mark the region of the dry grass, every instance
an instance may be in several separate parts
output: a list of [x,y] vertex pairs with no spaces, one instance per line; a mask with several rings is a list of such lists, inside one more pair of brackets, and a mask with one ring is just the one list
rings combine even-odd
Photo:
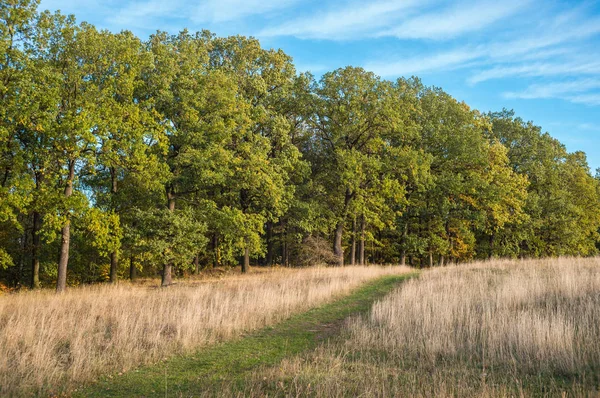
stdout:
[[117,286],[103,286],[75,288],[62,295],[56,295],[48,291],[18,293],[0,297],[0,395],[48,394],[65,391],[100,375],[126,371],[136,366],[158,361],[166,356],[194,351],[198,347],[240,335],[245,331],[262,327],[348,292],[365,281],[385,275],[406,272],[407,268],[391,267],[347,267],[335,269],[317,268],[297,270],[285,269],[242,276],[238,274],[219,279],[204,280],[163,289],[135,286],[123,283]]
[[247,389],[241,394],[225,386],[226,394],[260,396],[266,393],[291,396],[308,395],[323,397],[356,396],[553,396],[565,394],[573,396],[598,396],[600,385],[600,259],[563,258],[552,260],[528,261],[499,261],[438,269],[423,273],[419,279],[410,281],[375,305],[369,317],[354,319],[347,324],[347,340],[323,347],[311,354],[287,360],[279,367],[256,372],[248,380]]

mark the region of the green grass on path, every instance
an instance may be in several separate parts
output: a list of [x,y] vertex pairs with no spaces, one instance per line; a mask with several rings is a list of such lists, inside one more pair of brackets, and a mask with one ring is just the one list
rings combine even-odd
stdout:
[[375,301],[388,293],[400,282],[417,275],[417,273],[388,276],[369,282],[358,288],[348,295],[321,306],[296,315],[272,327],[268,327],[241,338],[204,348],[193,354],[174,357],[158,364],[137,369],[118,376],[108,377],[83,390],[76,392],[74,396],[95,397],[149,397],[158,396],[181,397],[194,396],[215,389],[225,380],[242,383],[245,374],[259,366],[275,365],[286,357],[314,348],[322,341],[336,334],[347,317],[357,314],[367,312]]

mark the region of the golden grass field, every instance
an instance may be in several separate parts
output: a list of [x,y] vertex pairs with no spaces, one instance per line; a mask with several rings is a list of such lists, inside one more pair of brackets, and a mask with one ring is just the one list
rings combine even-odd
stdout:
[[365,282],[385,275],[409,272],[405,267],[370,267],[279,269],[245,275],[235,274],[221,278],[208,278],[180,283],[166,289],[123,283],[116,286],[94,286],[69,289],[65,294],[57,295],[50,291],[34,291],[0,295],[0,396],[67,390],[93,380],[99,376],[127,371],[137,366],[156,362],[168,356],[192,352],[199,347],[241,335],[245,332],[278,322],[293,313],[303,311],[344,294]]
[[256,370],[247,380],[245,390],[241,392],[231,386],[223,385],[223,396],[261,396],[265,395],[333,397],[354,396],[377,397],[400,396],[600,396],[600,259],[561,258],[545,260],[509,261],[503,260],[433,269],[422,273],[420,277],[407,282],[374,306],[369,316],[350,320],[347,324],[342,339],[323,345],[314,352],[287,359],[279,367]]
[[[431,269],[404,283],[374,306],[369,314],[347,320],[341,334],[313,351],[285,359],[279,365],[251,370],[242,385],[224,380],[219,389],[221,396],[252,396],[379,397],[398,396],[435,397],[464,396],[600,396],[600,258],[562,258],[542,260],[499,260]],[[271,271],[189,280],[164,290],[146,284],[74,288],[59,296],[49,291],[25,292],[0,296],[0,395],[24,395],[37,392],[66,391],[102,376],[126,371],[143,364],[154,363],[168,356],[193,352],[198,348],[244,334],[343,295],[364,282],[384,275],[411,272],[406,267],[348,267],[340,268],[276,269]]]

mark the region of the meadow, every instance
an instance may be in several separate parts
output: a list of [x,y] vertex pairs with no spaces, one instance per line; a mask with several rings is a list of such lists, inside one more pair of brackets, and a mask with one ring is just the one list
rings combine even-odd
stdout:
[[[37,395],[118,396],[165,394],[169,396],[287,396],[339,397],[354,396],[478,397],[597,396],[600,392],[600,258],[560,258],[537,260],[495,260],[427,269],[409,280],[388,278],[416,274],[408,267],[351,267],[257,270],[245,276],[234,271],[223,277],[204,277],[161,289],[147,283],[75,288],[60,296],[45,290],[0,296],[0,381],[2,395]],[[356,296],[359,287],[387,279],[391,284],[385,295],[365,308],[366,296]],[[361,299],[364,309],[349,309]]]
[[96,286],[73,288],[60,296],[50,291],[32,291],[0,296],[0,396],[39,394],[44,395],[67,392],[100,376],[122,373],[141,365],[155,363],[170,356],[194,352],[198,348],[240,336],[244,333],[281,321],[294,313],[301,312],[347,293],[367,281],[385,276],[407,272],[406,267],[346,267],[294,269],[278,268],[265,272],[256,272],[245,275],[233,273],[221,278],[214,277],[180,283],[165,289],[146,284],[134,285],[123,283],[116,286]]
[[225,384],[221,386],[222,396],[304,396],[329,397],[356,396],[437,396],[598,396],[600,392],[600,259],[563,258],[544,260],[518,261],[502,260],[434,269],[403,284],[384,299],[374,305],[369,315],[348,320],[340,338],[322,345],[312,352],[286,359],[278,366],[258,370],[246,378],[243,389]]

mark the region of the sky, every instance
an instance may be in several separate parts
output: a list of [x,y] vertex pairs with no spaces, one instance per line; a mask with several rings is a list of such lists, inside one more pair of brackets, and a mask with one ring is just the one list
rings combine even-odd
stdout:
[[317,77],[328,71],[349,65],[362,67],[390,80],[403,76],[418,76],[425,84],[440,87],[456,98],[483,112],[514,108],[517,116],[536,124],[566,145],[569,151],[585,150],[592,171],[600,167],[600,1],[518,0],[175,0],[41,0],[40,9],[59,10],[110,31],[130,30],[144,39],[157,30],[176,33],[184,28],[193,31],[207,29],[220,36],[241,34],[258,38],[265,48],[280,48],[293,57],[298,71],[310,71]]

